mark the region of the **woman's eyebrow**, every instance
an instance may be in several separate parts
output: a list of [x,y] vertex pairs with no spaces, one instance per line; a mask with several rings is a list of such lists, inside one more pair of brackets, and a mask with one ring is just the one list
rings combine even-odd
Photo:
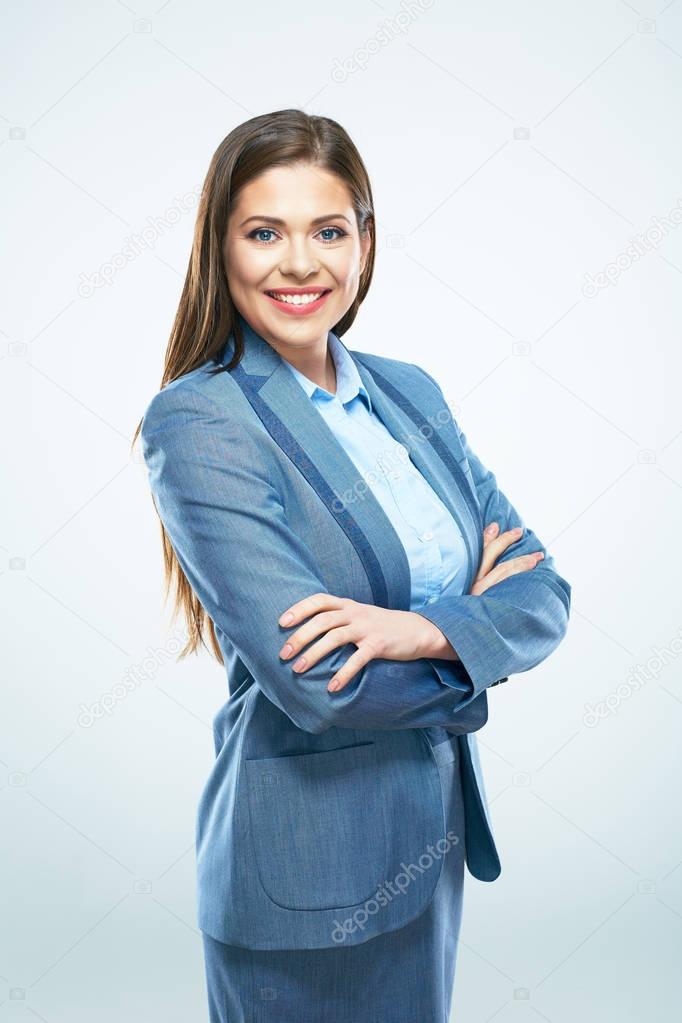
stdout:
[[[242,227],[249,222],[253,220],[265,221],[280,226],[285,226],[286,222],[280,218],[264,215],[254,215],[244,220],[239,226]],[[350,224],[349,219],[344,215],[340,213],[331,213],[314,218],[310,223],[316,225],[331,219],[339,218],[345,220]]]

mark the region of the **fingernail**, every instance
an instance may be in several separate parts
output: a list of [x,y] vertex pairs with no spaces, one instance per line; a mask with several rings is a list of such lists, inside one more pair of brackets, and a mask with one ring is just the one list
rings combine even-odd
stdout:
[[291,644],[287,643],[282,649],[280,656],[285,658],[291,655],[293,648]]
[[285,625],[289,623],[293,620],[293,612],[288,612],[281,618],[281,624]]
[[337,680],[333,680],[329,683],[328,687],[328,691],[336,691],[338,690],[340,686],[340,682]]
[[494,531],[495,525],[495,523],[491,523],[493,524],[488,525],[485,530],[486,533],[490,533]]
[[293,669],[297,671],[304,667],[306,663],[305,657],[300,657],[293,665]]
[[513,533],[517,535],[521,535],[522,531],[522,527],[514,527],[512,531]]

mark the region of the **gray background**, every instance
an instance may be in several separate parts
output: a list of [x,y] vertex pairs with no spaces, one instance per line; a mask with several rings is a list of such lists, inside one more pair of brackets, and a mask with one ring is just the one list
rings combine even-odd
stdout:
[[[479,740],[504,872],[492,886],[468,878],[452,1018],[474,1023],[667,1020],[679,1010],[679,960],[682,932],[679,733],[682,719],[679,523],[682,504],[680,379],[682,2],[478,2],[298,4],[295,8],[170,0],[157,8],[110,2],[27,3],[4,14],[0,117],[3,224],[0,378],[7,491],[0,534],[5,666],[0,725],[3,923],[0,953],[0,1020],[183,1022],[207,1018],[200,937],[194,922],[194,813],[213,755],[210,722],[225,697],[224,672],[208,655],[175,664],[182,629],[163,607],[159,531],[142,463],[128,454],[132,431],[160,381],[163,354],[188,260],[196,197],[214,148],[237,123],[256,114],[293,105],[337,118],[354,137],[372,176],[378,222],[378,265],[372,290],[346,342],[349,347],[418,362],[438,379],[475,450],[552,553],[574,590],[570,634],[549,661],[490,693],[490,720]],[[107,705],[106,716],[89,720],[82,709]],[[133,680],[125,699],[113,696],[125,679]]]

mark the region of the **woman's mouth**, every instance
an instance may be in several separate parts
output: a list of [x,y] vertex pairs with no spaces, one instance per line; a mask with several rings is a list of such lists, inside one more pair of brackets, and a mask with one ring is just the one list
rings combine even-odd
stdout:
[[289,315],[299,316],[308,315],[317,311],[324,303],[332,289],[326,288],[314,289],[285,289],[281,291],[272,290],[264,292],[277,308]]

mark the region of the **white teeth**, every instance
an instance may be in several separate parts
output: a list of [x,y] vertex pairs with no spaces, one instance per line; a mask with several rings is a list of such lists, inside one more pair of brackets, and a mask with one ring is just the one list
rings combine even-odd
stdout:
[[288,304],[293,304],[298,305],[305,304],[309,304],[319,299],[323,292],[301,295],[284,295],[274,292],[270,292],[270,294],[279,301],[282,301]]

